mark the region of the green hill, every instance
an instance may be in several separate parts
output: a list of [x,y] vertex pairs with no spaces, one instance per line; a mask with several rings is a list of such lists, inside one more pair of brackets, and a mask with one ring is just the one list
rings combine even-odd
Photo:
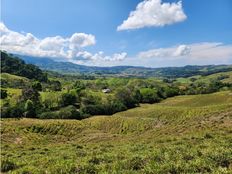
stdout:
[[1,81],[1,87],[6,88],[4,87],[17,88],[22,88],[26,86],[29,82],[29,79],[25,77],[15,75],[7,73],[1,73],[0,79]]
[[145,104],[140,107],[132,109],[109,116],[96,116],[81,121],[73,120],[48,120],[26,119],[15,120],[13,119],[5,119],[1,121],[2,126],[1,130],[2,138],[1,148],[2,164],[9,173],[121,173],[188,173],[232,173],[232,152],[231,148],[232,136],[232,92],[226,91],[212,94],[185,96],[180,96],[167,99],[158,104]]
[[47,77],[46,74],[43,73],[41,69],[40,69],[36,66],[31,64],[27,64],[22,60],[17,57],[14,56],[5,52],[1,51],[1,72],[6,73],[12,74],[29,78],[29,79],[33,79],[41,81],[47,81]]

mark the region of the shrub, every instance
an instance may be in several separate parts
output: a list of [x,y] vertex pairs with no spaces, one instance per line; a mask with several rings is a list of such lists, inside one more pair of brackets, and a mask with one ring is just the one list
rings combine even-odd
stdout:
[[1,94],[0,92],[0,99],[4,99],[7,98],[7,90],[1,89],[0,90]]
[[61,106],[65,106],[72,105],[76,103],[76,96],[72,93],[64,93],[63,95],[62,93],[61,102]]
[[36,112],[35,109],[34,104],[31,100],[27,100],[24,107],[25,111],[24,116],[25,114],[25,118],[26,117],[32,118],[36,116]]
[[130,169],[135,170],[140,170],[144,168],[146,161],[140,157],[135,157],[131,159],[128,164]]
[[17,106],[3,107],[1,109],[1,117],[4,118],[18,118],[23,116],[24,110],[21,108],[24,108],[20,105],[15,105]]
[[132,108],[138,105],[139,103],[139,101],[136,96],[137,96],[135,92],[136,91],[133,91],[130,89],[126,87],[121,87],[123,88],[118,88],[115,95],[117,100],[121,101],[127,108]]
[[59,109],[61,110],[50,112],[45,112],[39,115],[39,118],[44,119],[82,119],[82,117],[80,115],[79,111],[77,111],[77,109],[73,106],[68,106],[66,107]]
[[123,111],[127,109],[127,108],[121,101],[114,99],[108,99],[107,103],[105,103],[103,107],[104,107],[104,114],[107,115],[111,115],[117,112]]
[[15,164],[7,159],[2,161],[1,162],[1,172],[7,172],[13,170],[17,168],[16,164]]
[[22,91],[22,97],[21,97],[23,101],[31,100],[32,101],[35,103],[39,103],[39,96],[40,96],[39,92],[35,89],[31,87],[26,87],[28,88],[24,88]]
[[141,90],[140,88],[141,97],[142,95],[141,99],[142,97],[141,102],[144,103],[152,103],[159,102],[160,100],[160,99],[157,94],[157,90],[156,89],[146,88],[142,88]]
[[38,91],[42,91],[42,86],[40,82],[36,81],[34,83],[33,81],[32,88]]
[[62,90],[62,86],[60,82],[61,81],[56,80],[52,80],[48,82],[48,86],[49,84],[48,88],[53,91],[61,91]]
[[89,105],[84,105],[82,106],[80,111],[82,112],[80,113],[83,113],[91,115],[99,115],[104,114],[104,109],[103,105],[98,104],[94,105],[95,104],[91,104]]

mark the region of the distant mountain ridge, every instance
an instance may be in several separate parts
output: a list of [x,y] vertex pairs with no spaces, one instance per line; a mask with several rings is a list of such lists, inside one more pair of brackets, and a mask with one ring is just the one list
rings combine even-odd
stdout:
[[22,59],[27,63],[36,65],[42,69],[45,70],[53,71],[65,74],[93,74],[111,76],[136,77],[167,77],[171,78],[182,77],[188,77],[196,75],[207,75],[219,72],[223,72],[232,71],[232,65],[207,65],[201,66],[193,65],[189,65],[182,67],[175,67],[153,68],[142,67],[130,66],[122,66],[104,67],[88,66],[76,64],[69,62],[58,62],[53,60],[49,58],[41,58],[29,56],[15,55]]

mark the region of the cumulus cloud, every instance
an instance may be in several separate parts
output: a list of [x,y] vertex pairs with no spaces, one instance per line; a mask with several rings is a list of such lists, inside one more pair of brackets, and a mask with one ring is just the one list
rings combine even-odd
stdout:
[[79,33],[75,33],[70,37],[64,38],[60,36],[51,37],[47,37],[43,39],[40,39],[34,36],[33,34],[29,33],[21,33],[10,30],[3,24],[5,23],[0,23],[0,29],[1,35],[0,37],[1,49],[3,49],[10,52],[29,55],[43,57],[53,57],[72,58],[82,48],[93,45],[96,43],[95,36],[91,35],[92,34]]
[[183,61],[195,64],[210,63],[229,63],[229,62],[232,58],[232,45],[227,45],[222,43],[214,42],[206,42],[202,43],[197,43],[185,45],[173,46],[175,47],[162,48],[154,49],[142,52],[141,52],[136,56],[139,58],[151,58],[156,59],[159,61],[164,61],[168,62],[170,60],[174,60],[178,61],[183,60]]
[[191,47],[187,45],[181,45],[177,46],[168,48],[162,48],[154,49],[142,52],[141,51],[138,55],[138,57],[143,58],[156,58],[154,57],[163,58],[174,58],[183,56],[187,56],[189,55],[191,51]]
[[88,61],[120,61],[126,58],[127,54],[123,52],[124,53],[117,53],[110,56],[106,56],[103,52],[99,52],[95,54],[90,53],[86,51],[83,51],[83,48],[96,44],[95,36],[90,34],[80,33],[75,33],[70,37],[65,38],[60,36],[51,37],[47,37],[42,39],[36,38],[33,34],[29,33],[21,33],[13,31],[7,28],[4,23],[0,23],[0,30],[1,34],[0,39],[1,49],[14,53],[34,56],[43,57],[66,58],[70,61],[73,59],[77,60]]
[[79,52],[77,53],[77,57],[84,58],[87,60],[96,61],[120,61],[124,60],[127,56],[127,53],[123,52],[121,53],[116,53],[111,56],[107,56],[103,54],[105,53],[101,51],[95,54],[92,54],[86,51],[82,51],[84,52]]
[[130,12],[128,19],[124,20],[122,24],[116,28],[118,31],[123,30],[137,29],[145,27],[149,27],[153,26],[157,27],[171,24],[184,21],[187,17],[184,12],[182,6],[182,1],[180,1],[176,3],[162,3],[161,0],[144,0],[144,1],[138,4],[135,11]]

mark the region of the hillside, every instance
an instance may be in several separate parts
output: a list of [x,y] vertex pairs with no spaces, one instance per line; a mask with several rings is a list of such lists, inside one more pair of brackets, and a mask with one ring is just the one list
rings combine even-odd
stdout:
[[231,92],[221,92],[212,94],[188,96],[180,96],[168,99],[158,104],[145,104],[140,107],[123,112],[118,113],[112,116],[96,116],[82,121],[70,120],[47,120],[25,119],[16,120],[12,119],[1,121],[2,142],[1,145],[2,164],[9,173],[61,173],[107,173],[188,173],[228,173],[232,172],[232,152],[231,148],[232,134],[232,96]]
[[21,59],[5,52],[1,51],[1,72],[3,73],[7,73],[20,76],[26,77],[30,79],[33,79],[41,81],[46,81],[47,79],[47,78],[46,74],[43,73],[41,69],[40,69],[36,66],[31,64],[27,64]]
[[1,87],[4,88],[8,87],[11,88],[22,88],[26,86],[29,82],[29,79],[25,77],[15,75],[7,73],[1,73],[1,78],[0,76],[1,83]]
[[232,65],[216,65],[194,66],[176,67],[154,68],[138,67],[130,66],[126,66],[104,67],[88,66],[80,65],[68,62],[60,62],[47,58],[40,58],[28,56],[16,55],[21,58],[28,63],[30,63],[38,66],[44,70],[55,71],[60,73],[69,74],[75,74],[75,73],[79,74],[83,73],[88,74],[103,75],[110,76],[133,77],[167,77],[171,78],[184,77],[188,77],[196,75],[208,75],[213,74],[219,72],[223,72],[232,71]]

